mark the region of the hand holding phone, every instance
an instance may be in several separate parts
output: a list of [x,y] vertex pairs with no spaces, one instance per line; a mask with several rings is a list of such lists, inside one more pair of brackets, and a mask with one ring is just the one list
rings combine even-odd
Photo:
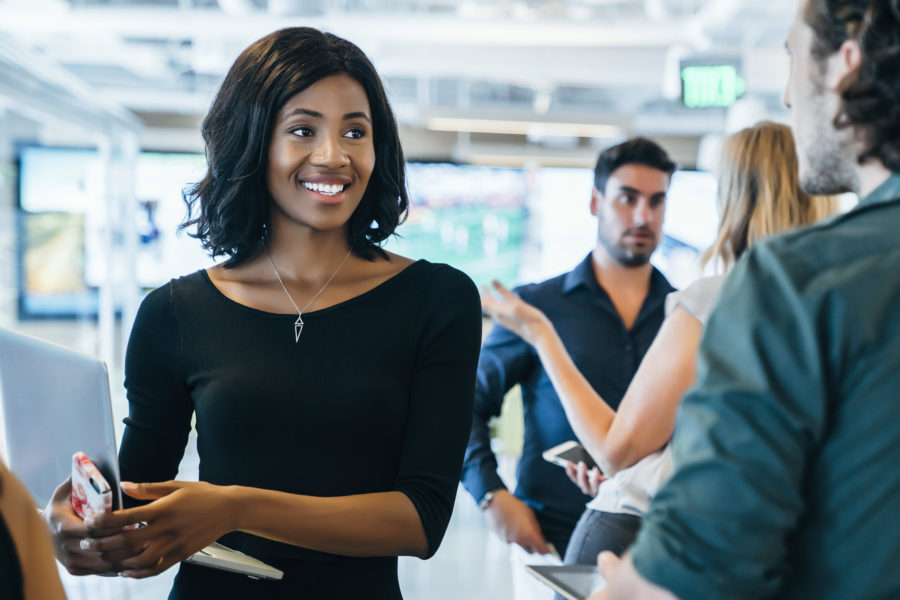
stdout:
[[580,462],[584,462],[588,470],[598,466],[582,445],[576,441],[567,441],[545,451],[542,456],[545,460],[563,467],[565,467],[567,461],[576,465]]
[[112,492],[109,484],[94,464],[83,452],[79,451],[73,455],[72,484],[71,500],[73,508],[78,515],[83,519],[87,517],[102,514],[110,511],[112,507]]

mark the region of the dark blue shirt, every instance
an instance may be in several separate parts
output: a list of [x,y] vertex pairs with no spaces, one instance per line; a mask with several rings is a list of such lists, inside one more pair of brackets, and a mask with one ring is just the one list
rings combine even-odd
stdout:
[[[486,492],[505,486],[497,473],[497,461],[490,447],[489,419],[499,415],[505,394],[517,384],[521,384],[524,413],[524,443],[517,471],[517,486],[515,494],[535,510],[545,537],[563,553],[569,537],[589,498],[568,480],[563,469],[542,459],[543,451],[563,442],[576,439],[557,394],[533,347],[504,327],[495,325],[482,347],[479,360],[472,433],[467,449],[462,478],[463,485],[478,502]],[[631,330],[626,329],[607,292],[598,284],[589,254],[574,270],[541,283],[525,285],[515,289],[519,296],[544,312],[552,322],[576,365],[600,396],[615,410],[664,319],[664,297],[674,289],[658,270],[653,268],[649,292]]]

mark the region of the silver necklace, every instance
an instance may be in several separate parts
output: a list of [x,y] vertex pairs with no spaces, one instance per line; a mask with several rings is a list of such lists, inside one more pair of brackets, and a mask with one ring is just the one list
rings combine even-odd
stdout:
[[302,315],[325,290],[333,280],[349,258],[353,249],[349,250],[347,254],[329,278],[314,296],[300,310],[287,289],[266,247],[265,250],[267,258],[273,270],[276,277],[289,300],[292,305],[299,315],[294,323],[295,343],[298,343],[303,327],[304,323],[302,319]]

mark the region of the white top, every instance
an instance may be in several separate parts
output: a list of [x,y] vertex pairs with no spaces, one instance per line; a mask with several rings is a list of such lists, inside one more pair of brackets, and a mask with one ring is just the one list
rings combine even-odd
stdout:
[[[612,477],[601,484],[598,495],[587,505],[590,509],[605,512],[631,514],[639,516],[646,512],[653,497],[661,486],[672,476],[673,468],[670,445],[668,443],[664,448],[645,457],[630,467],[619,471]],[[718,275],[699,279],[683,290],[672,292],[666,298],[666,311],[667,317],[679,304],[704,327],[718,296],[726,275]]]

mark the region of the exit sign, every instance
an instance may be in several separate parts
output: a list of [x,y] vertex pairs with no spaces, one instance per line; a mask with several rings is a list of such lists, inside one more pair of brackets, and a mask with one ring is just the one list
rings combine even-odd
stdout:
[[738,65],[732,64],[687,64],[683,62],[681,67],[682,99],[685,106],[691,108],[726,107],[734,103],[745,91],[745,82],[740,76]]

